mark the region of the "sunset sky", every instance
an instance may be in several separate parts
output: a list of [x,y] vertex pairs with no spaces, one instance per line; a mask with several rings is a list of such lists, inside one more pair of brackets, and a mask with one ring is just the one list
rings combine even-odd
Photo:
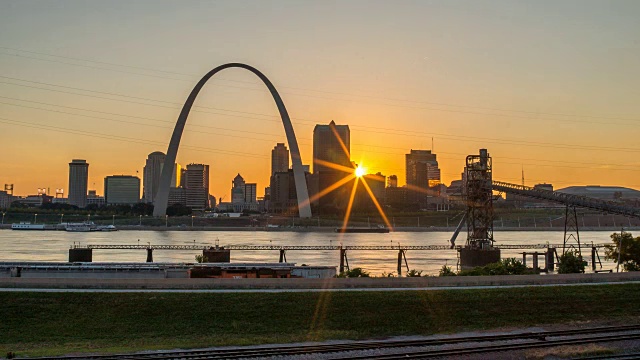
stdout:
[[[244,62],[261,70],[279,90],[291,115],[305,165],[311,163],[313,126],[317,123],[350,125],[352,158],[373,173],[397,174],[401,185],[405,183],[404,155],[411,149],[431,149],[433,140],[445,185],[461,176],[465,156],[486,147],[493,158],[495,180],[520,183],[523,168],[527,185],[549,182],[556,188],[592,184],[640,187],[640,1],[122,1],[3,1],[0,10],[0,186],[12,182],[18,195],[34,194],[41,187],[68,189],[68,164],[74,157],[89,161],[89,187],[101,194],[105,175],[141,173],[148,153],[165,150],[182,103],[201,76],[214,67],[227,62]],[[259,197],[269,182],[271,148],[286,139],[276,108],[268,92],[253,74],[232,68],[221,73],[204,88],[189,119],[178,156],[179,164],[200,163],[210,164],[210,193],[229,201],[232,178],[239,172],[247,182],[257,182]]]

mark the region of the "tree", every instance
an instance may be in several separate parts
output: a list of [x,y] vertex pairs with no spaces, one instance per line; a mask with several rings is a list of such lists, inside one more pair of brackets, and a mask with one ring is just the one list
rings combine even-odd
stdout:
[[[611,237],[613,244],[605,246],[605,259],[613,261],[617,263],[619,255],[621,265],[623,265],[623,269],[627,271],[640,271],[640,237],[634,238],[631,233],[625,232],[621,233],[613,233]],[[619,254],[619,248],[620,250],[620,257]]]
[[558,266],[558,274],[577,273],[584,273],[587,262],[583,260],[581,256],[572,251],[568,251],[560,256]]
[[191,215],[192,211],[192,209],[184,205],[177,203],[167,207],[166,214],[169,216],[182,216]]
[[197,263],[204,263],[208,262],[208,257],[202,254],[200,254],[195,256],[195,259]]

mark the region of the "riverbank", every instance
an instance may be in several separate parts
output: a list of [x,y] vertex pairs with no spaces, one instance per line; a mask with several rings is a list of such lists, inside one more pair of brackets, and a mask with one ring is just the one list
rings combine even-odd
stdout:
[[[122,225],[117,225],[118,231],[247,231],[254,232],[258,231],[271,232],[316,232],[329,233],[336,232],[336,227],[256,227],[244,226],[240,227],[228,226],[156,226]],[[391,232],[454,232],[456,227],[423,226],[425,227],[394,227]],[[556,231],[560,232],[564,231],[564,227],[558,226],[552,227],[495,227],[493,232],[510,231]],[[581,227],[579,231],[620,231],[622,227],[604,226],[602,227]],[[623,227],[625,231],[636,231],[640,230],[639,226],[627,227]],[[0,225],[0,229],[11,229],[11,224]],[[29,230],[32,231],[45,231],[43,230]]]
[[205,294],[197,293],[1,293],[0,321],[0,355],[11,351],[20,356],[33,356],[92,353],[110,353],[142,350],[317,341],[333,339],[361,339],[408,335],[425,335],[463,331],[533,326],[547,324],[605,321],[624,323],[637,323],[640,316],[640,303],[626,300],[623,306],[611,306],[623,299],[640,298],[640,284],[617,285],[512,288],[504,289],[376,292],[226,293]]

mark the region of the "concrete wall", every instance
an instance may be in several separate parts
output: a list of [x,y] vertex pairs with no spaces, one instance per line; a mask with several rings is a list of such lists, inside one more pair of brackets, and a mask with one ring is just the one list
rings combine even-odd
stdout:
[[42,278],[0,278],[0,287],[5,288],[83,288],[106,289],[347,289],[370,288],[401,288],[410,289],[431,287],[438,288],[473,286],[538,285],[634,282],[640,283],[640,272],[626,273],[581,274],[545,275],[493,276],[397,278],[353,278],[307,279],[301,278],[279,279],[189,279],[84,279]]

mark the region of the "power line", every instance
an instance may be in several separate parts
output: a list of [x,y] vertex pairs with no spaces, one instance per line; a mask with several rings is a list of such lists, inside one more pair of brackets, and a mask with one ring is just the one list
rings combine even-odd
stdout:
[[[356,97],[401,102],[442,106],[476,109],[492,111],[521,113],[535,115],[590,118],[595,119],[633,121],[639,121],[640,119],[636,119],[620,117],[583,115],[573,114],[544,112],[525,110],[504,109],[498,108],[442,103],[403,99],[377,96],[352,94],[342,92],[328,91],[297,87],[281,86],[278,88],[306,91],[335,95]],[[121,64],[56,55],[1,46],[0,49],[65,59],[135,69],[198,78],[202,76],[194,73],[185,73],[155,69],[144,67]],[[262,85],[255,82],[217,78],[213,80],[255,85]],[[36,60],[56,62],[50,59],[45,59],[15,54],[6,54],[0,53],[1,55],[10,56],[20,56]],[[64,64],[78,66],[87,66],[81,64],[62,62]],[[95,67],[93,68],[112,71],[119,71],[114,69]],[[152,75],[137,73],[129,73],[144,76],[150,76]],[[186,81],[186,80],[171,78],[164,78],[166,79]],[[294,95],[310,96],[312,95],[295,94]],[[483,115],[495,115],[493,114],[479,113]],[[396,106],[395,104],[385,104],[383,105]],[[345,100],[343,99],[338,99],[330,98],[333,100]],[[432,109],[444,111],[443,109]],[[241,89],[250,89],[244,87]]]
[[[463,136],[440,133],[427,133],[414,131],[369,126],[362,127],[362,131],[376,133],[380,133],[390,135],[409,136],[414,137],[437,136],[441,139],[455,140],[468,142],[472,141],[486,144],[487,140],[492,144],[500,144],[520,146],[542,146],[565,149],[574,149],[596,151],[615,151],[638,152],[640,149],[634,148],[621,148],[594,146],[571,144],[561,144],[520,140],[505,140],[497,138],[491,138],[472,136]],[[17,86],[29,87],[43,90],[104,99],[114,101],[119,101],[138,104],[168,108],[174,108],[155,104],[147,104],[127,100],[107,98],[85,94],[81,94],[20,84],[1,82],[2,83]],[[45,83],[0,76],[0,78],[7,78],[15,80],[67,88],[71,88],[54,84]],[[277,120],[262,119],[229,114],[212,113],[214,114],[277,122]],[[72,89],[80,91],[102,93],[102,92],[84,89],[72,88]],[[149,101],[162,102],[178,105],[178,103],[174,103],[158,100],[141,98]],[[125,95],[111,93],[106,93],[113,96],[128,97]],[[248,113],[224,109],[217,109],[223,111],[244,113]],[[271,116],[273,115],[254,113],[249,113],[254,115]],[[293,118],[303,122],[314,122],[308,120]],[[210,113],[202,110],[193,110],[191,111]],[[360,128],[360,126],[354,125],[356,129]]]

